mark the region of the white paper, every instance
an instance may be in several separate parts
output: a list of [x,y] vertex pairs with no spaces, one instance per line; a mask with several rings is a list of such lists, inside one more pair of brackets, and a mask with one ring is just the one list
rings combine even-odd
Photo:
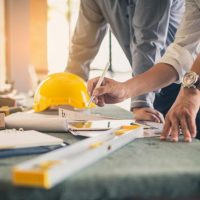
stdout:
[[129,125],[134,122],[131,120],[99,120],[97,121],[83,121],[69,122],[68,126],[70,130],[85,131],[96,131],[112,129],[118,127],[125,125]]
[[88,114],[81,112],[68,110],[66,109],[59,108],[59,115],[61,118],[65,118],[69,121],[86,121],[97,120],[114,119],[114,118],[104,116],[96,114]]
[[162,132],[164,124],[163,123],[159,123],[147,121],[140,121],[140,124],[143,125],[144,129],[144,137],[153,137],[160,136],[161,131]]
[[[159,137],[161,132],[162,132],[163,126],[163,124],[159,123],[151,122],[147,121],[143,121],[139,123],[137,123],[144,127],[143,136],[144,137]],[[69,125],[69,130],[72,134],[76,136],[91,137],[96,137],[103,134],[107,133],[111,130],[90,129],[86,130],[82,130],[77,128],[78,129],[71,129],[70,124]],[[113,125],[110,126],[113,128],[114,128],[118,127],[122,125],[127,125],[134,121],[122,120],[110,120],[111,122],[113,121]],[[106,123],[109,121],[108,119]]]
[[[109,132],[111,130],[103,130],[105,131],[101,130],[97,131],[92,130],[94,131],[90,131],[74,130],[69,130],[69,132],[75,136],[91,137],[97,137],[97,136],[105,134]],[[155,130],[149,129],[145,129],[143,132],[143,137],[147,138],[150,137],[159,137],[159,133],[154,131]]]
[[159,130],[161,132],[163,129],[164,124],[162,123],[158,123],[149,121],[145,121],[141,124],[144,124],[148,126],[153,129],[153,128]]
[[6,130],[0,131],[0,149],[10,149],[15,148],[34,147],[41,146],[58,145],[63,143],[63,140],[59,138],[42,133],[35,131],[32,130],[28,131],[19,131],[11,129],[12,130]]

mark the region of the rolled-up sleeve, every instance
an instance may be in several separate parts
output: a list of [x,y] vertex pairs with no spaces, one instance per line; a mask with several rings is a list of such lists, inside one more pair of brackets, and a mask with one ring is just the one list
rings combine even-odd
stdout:
[[200,6],[200,1],[198,0],[186,0],[186,10],[179,28],[176,34],[175,40],[167,49],[167,50],[164,55],[158,62],[160,63],[164,63],[169,64],[173,67],[174,67],[177,72],[179,76],[177,83],[180,83],[183,76],[185,72],[189,71],[195,59],[200,51],[200,9],[199,4]]

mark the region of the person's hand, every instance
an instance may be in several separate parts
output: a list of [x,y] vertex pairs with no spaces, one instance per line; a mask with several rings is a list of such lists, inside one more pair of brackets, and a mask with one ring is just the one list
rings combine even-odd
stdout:
[[143,107],[139,108],[134,108],[132,112],[133,112],[134,118],[137,121],[150,121],[160,123],[164,123],[164,118],[162,114],[158,111],[152,108],[146,107]]
[[101,86],[95,89],[95,87],[99,79],[99,77],[98,77],[88,81],[88,86],[87,84],[89,94],[94,96],[94,98],[93,102],[99,106],[104,106],[104,104],[111,104],[118,103],[126,99],[127,98],[127,94],[126,87],[123,82],[118,82],[112,79],[106,78],[105,77],[101,85]]
[[179,135],[179,134],[181,130],[184,136],[184,140],[191,143],[192,139],[196,136],[196,128],[195,119],[198,111],[200,107],[200,92],[195,89],[192,88],[188,89],[184,88],[183,90],[182,88],[174,104],[171,108],[167,115],[166,115],[164,128],[160,138],[162,140],[166,140],[171,134],[171,140],[177,143]]

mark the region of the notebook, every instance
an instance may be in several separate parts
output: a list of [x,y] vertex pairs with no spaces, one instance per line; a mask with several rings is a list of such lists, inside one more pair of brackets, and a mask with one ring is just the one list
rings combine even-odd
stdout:
[[6,129],[8,130],[4,130],[0,131],[0,150],[3,149],[13,149],[18,148],[35,147],[44,146],[57,145],[61,145],[63,142],[63,140],[59,138],[46,134],[36,131],[32,130],[26,131],[21,131],[13,129]]

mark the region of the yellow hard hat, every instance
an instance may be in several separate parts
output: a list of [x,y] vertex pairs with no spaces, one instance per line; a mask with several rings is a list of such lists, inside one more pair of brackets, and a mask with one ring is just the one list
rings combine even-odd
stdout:
[[[40,112],[45,110],[50,107],[54,106],[65,105],[72,106],[70,107],[81,109],[88,108],[87,104],[89,100],[89,96],[87,91],[86,84],[83,79],[82,79],[78,76],[74,74],[66,72],[61,72],[63,73],[57,73],[49,75],[48,76],[45,80],[43,80],[37,89],[35,93],[34,100],[34,105],[33,107],[35,112]],[[91,104],[89,108],[94,107],[94,104]]]

